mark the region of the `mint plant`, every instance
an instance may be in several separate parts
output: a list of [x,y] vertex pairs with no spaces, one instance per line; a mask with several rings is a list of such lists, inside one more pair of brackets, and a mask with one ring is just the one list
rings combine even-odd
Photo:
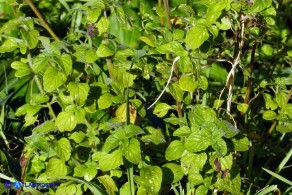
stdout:
[[[177,0],[141,1],[107,1],[103,0],[72,2],[68,1],[34,1],[28,0],[21,4],[16,0],[0,1],[3,17],[1,21],[0,40],[1,69],[5,78],[1,83],[1,101],[0,134],[3,141],[1,145],[1,180],[50,183],[60,181],[59,187],[46,189],[27,187],[16,189],[0,188],[1,192],[16,190],[18,194],[24,193],[41,194],[171,194],[208,194],[212,193],[253,194],[263,188],[267,193],[278,190],[289,191],[289,181],[284,178],[279,188],[275,185],[265,188],[274,180],[263,175],[263,170],[279,179],[278,175],[291,156],[286,147],[291,126],[290,92],[291,40],[289,25],[282,19],[291,20],[288,14],[282,15],[278,12],[291,13],[291,8],[283,2],[267,0],[243,1],[219,0],[215,2],[206,0],[192,1]],[[274,168],[270,162],[277,151],[283,159],[278,167]],[[18,156],[13,153],[12,141],[20,144]],[[266,164],[257,165],[257,161],[263,161],[269,158]],[[277,148],[269,143],[277,139]],[[271,172],[263,167],[276,170]],[[20,163],[14,161],[16,155]],[[17,106],[12,103],[19,100]],[[265,156],[264,150],[270,154]]]

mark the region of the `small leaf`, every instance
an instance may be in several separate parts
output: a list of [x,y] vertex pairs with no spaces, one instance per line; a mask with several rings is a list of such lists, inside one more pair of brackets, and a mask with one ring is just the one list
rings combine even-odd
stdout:
[[66,76],[70,75],[72,70],[72,65],[73,63],[70,55],[68,54],[63,54],[62,56],[61,54],[60,61],[61,62],[60,65],[62,68]]
[[184,174],[182,171],[181,166],[177,164],[171,163],[167,163],[162,166],[163,176],[163,183],[172,184],[170,183],[175,183],[179,181],[183,178]]
[[67,168],[65,164],[65,161],[64,161],[60,159],[55,158],[51,158],[48,162],[46,170],[46,172],[45,172],[47,176],[59,177],[66,176],[67,174]]
[[47,68],[44,74],[43,80],[44,90],[48,92],[52,92],[53,91],[65,83],[67,78],[66,79],[66,75],[63,73],[58,71],[58,69],[52,66],[51,66]]
[[148,191],[151,194],[155,194],[159,192],[161,186],[162,178],[162,171],[160,167],[156,166],[148,166],[141,169],[140,170],[140,176],[145,186],[144,186]]
[[238,104],[237,107],[238,110],[243,113],[247,113],[246,112],[248,109],[249,105],[245,103],[241,103],[243,104]]
[[209,34],[207,28],[202,26],[195,26],[189,30],[186,35],[186,39],[185,41],[188,46],[192,49],[196,49],[200,47],[204,42],[205,41],[209,38]]
[[85,133],[81,132],[83,131],[77,131],[79,132],[75,132],[68,138],[72,139],[77,143],[81,143],[85,137]]
[[97,56],[101,58],[106,57],[108,57],[114,55],[114,53],[107,45],[103,44],[101,44],[98,48],[96,52]]
[[170,93],[176,101],[181,102],[183,99],[183,91],[182,91],[177,83],[173,83],[169,85],[169,91]]
[[104,176],[99,176],[98,179],[100,183],[104,186],[106,190],[109,195],[115,195],[118,190],[118,189],[113,179],[108,175],[102,175]]
[[160,129],[156,129],[150,126],[146,127],[146,129],[150,134],[142,136],[141,139],[142,141],[147,143],[151,143],[151,142],[156,145],[163,143],[167,142],[166,141],[164,136]]
[[164,117],[171,108],[172,110],[172,107],[165,103],[160,103],[156,105],[153,111],[153,114],[157,115],[159,117]]
[[272,0],[255,0],[253,3],[252,7],[250,9],[251,12],[255,13],[260,12],[265,9],[271,6],[272,2]]
[[198,86],[198,81],[196,81],[194,77],[190,75],[184,75],[186,76],[182,76],[179,80],[179,84],[180,88],[184,91],[193,92]]
[[263,114],[263,119],[268,120],[274,120],[277,116],[277,115],[274,111],[268,110],[269,111],[265,111]]
[[243,137],[243,136],[239,138],[233,138],[232,141],[234,145],[234,150],[237,151],[245,151],[249,150],[249,147],[250,143],[247,137]]
[[17,43],[14,39],[10,38],[8,39],[6,39],[2,45],[0,47],[0,53],[11,52],[18,48],[18,44]]
[[278,92],[280,93],[276,93],[275,101],[276,101],[280,108],[283,108],[287,103],[287,94],[283,92]]
[[225,120],[221,120],[221,119],[216,121],[216,124],[218,128],[218,130],[222,130],[224,133],[224,137],[228,138],[232,138],[233,137],[239,133],[239,130],[236,128],[229,122]]
[[70,159],[72,148],[68,139],[63,137],[62,139],[61,137],[61,139],[57,141],[55,148],[56,146],[56,149],[55,150],[58,155],[62,160],[67,161]]
[[96,25],[97,29],[99,33],[99,37],[100,36],[104,33],[107,32],[109,25],[109,20],[107,18],[103,17],[102,16]]
[[98,105],[99,109],[104,109],[109,108],[112,104],[113,97],[110,93],[106,93],[101,96],[100,97],[98,100]]
[[[122,122],[126,122],[126,110],[127,112],[126,107],[127,107],[125,102],[124,104],[120,105],[116,111],[116,115],[119,121]],[[130,115],[130,123],[134,124],[137,116],[137,113],[135,109],[132,113],[131,108],[132,108],[131,105],[129,105],[130,109],[129,107]]]
[[181,167],[184,173],[184,174],[188,174],[197,173],[202,170],[205,165],[207,161],[207,157],[206,153],[186,153],[181,159]]
[[188,177],[188,181],[190,181],[194,184],[192,185],[198,185],[203,183],[204,181],[204,180],[201,174],[199,173],[197,173],[193,172],[195,173],[190,173]]
[[176,141],[172,141],[167,148],[165,154],[165,158],[169,161],[175,160],[181,158],[181,157],[183,154],[185,150],[185,148],[183,142],[182,142],[178,140],[174,140]]
[[69,131],[73,130],[76,126],[77,125],[77,121],[73,113],[66,112],[63,112],[59,113],[56,119],[55,123],[58,128],[61,132],[64,131]]
[[185,136],[189,136],[191,133],[191,129],[187,126],[183,126],[174,131],[173,136],[184,137]]
[[87,166],[85,165],[76,165],[78,166],[74,167],[74,172],[73,176],[76,177],[84,177],[84,175],[85,175],[87,170]]
[[130,162],[134,164],[139,164],[141,159],[141,154],[140,143],[137,139],[133,138],[128,142],[123,142],[123,144],[121,144],[120,148],[122,152],[124,157]]
[[48,64],[48,59],[43,53],[37,56],[33,59],[32,68],[35,74],[36,73],[43,72],[46,68]]
[[31,74],[31,71],[27,64],[20,61],[14,61],[11,65],[12,68],[16,70],[15,75],[15,77],[21,77]]
[[89,91],[89,85],[86,83],[80,83],[70,82],[67,86],[70,93],[70,95],[76,103],[80,106],[84,105],[88,95]]
[[26,40],[26,41],[28,45],[29,49],[34,49],[37,45],[39,40],[38,39],[38,38],[40,35],[38,31],[36,30],[32,30],[28,32],[22,29],[21,32],[23,39]]
[[109,154],[102,155],[99,161],[99,165],[101,170],[104,171],[108,171],[112,169],[114,169],[118,167],[123,164],[123,160],[122,153],[120,150],[115,150],[115,151]]

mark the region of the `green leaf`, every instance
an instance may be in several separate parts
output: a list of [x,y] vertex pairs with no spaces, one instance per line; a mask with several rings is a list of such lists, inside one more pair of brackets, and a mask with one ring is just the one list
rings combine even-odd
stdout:
[[95,23],[100,15],[102,10],[106,7],[105,6],[101,1],[95,1],[93,4],[93,6],[89,8],[88,6],[87,9],[87,16],[86,20],[87,19],[89,23]]
[[139,126],[130,124],[131,125],[128,125],[124,127],[124,131],[126,136],[126,138],[130,138],[137,135],[141,134],[145,133],[144,132]]
[[48,162],[46,170],[46,172],[45,172],[48,177],[54,177],[58,178],[56,177],[66,176],[67,174],[67,168],[65,164],[65,161],[64,161],[60,159],[55,158],[51,158]]
[[204,181],[204,180],[201,174],[199,173],[197,173],[193,172],[195,173],[190,173],[188,177],[188,181],[190,181],[194,184],[192,185],[198,185],[203,183]]
[[66,112],[62,112],[60,113],[59,113],[56,119],[55,124],[61,132],[64,131],[71,131],[76,127],[77,123],[77,121],[74,114],[72,113]]
[[274,101],[270,99],[269,99],[265,101],[265,105],[267,109],[276,110],[278,108],[278,104]]
[[237,151],[245,151],[249,150],[249,147],[250,143],[247,137],[240,136],[242,137],[238,138],[233,138],[232,141],[234,145],[234,150]]
[[277,116],[277,115],[274,111],[268,110],[269,111],[265,111],[263,114],[263,119],[268,120],[274,120]]
[[143,142],[150,143],[152,142],[153,143],[156,145],[163,143],[167,142],[166,141],[164,136],[160,129],[156,129],[150,126],[147,126],[146,129],[150,134],[142,136],[141,139]]
[[173,136],[184,137],[185,136],[189,136],[191,133],[191,129],[187,126],[183,126],[174,131]]
[[216,23],[217,27],[221,30],[229,30],[232,26],[230,19],[227,17],[225,17],[221,19],[221,23]]
[[216,114],[214,110],[208,107],[207,107],[200,105],[195,105],[197,106],[193,106],[192,109],[189,114],[189,118],[190,122],[193,127],[200,127],[206,124],[208,124],[216,122],[217,120]]
[[162,171],[160,167],[156,166],[149,166],[142,168],[140,171],[140,176],[146,188],[150,194],[155,194],[159,192],[161,186],[162,178]]
[[169,91],[170,93],[176,101],[181,102],[183,99],[183,91],[182,91],[177,83],[173,83],[169,85]]
[[74,167],[74,172],[73,176],[76,177],[84,177],[86,173],[87,169],[87,166],[85,165],[76,165],[78,166]]
[[186,140],[185,144],[185,148],[191,152],[199,152],[207,149],[211,144],[215,144],[223,135],[223,132],[217,129],[217,127],[213,124],[208,124],[210,125],[203,126],[201,130],[194,130]]
[[287,103],[287,94],[283,92],[279,92],[277,93],[276,94],[275,101],[276,101],[280,108],[284,108]]
[[94,179],[97,174],[97,165],[95,163],[89,162],[91,163],[87,163],[87,168],[85,173],[84,178],[86,181],[90,181]]
[[179,87],[184,91],[193,92],[198,86],[198,81],[195,80],[195,77],[194,77],[190,75],[184,75],[186,76],[182,76],[179,80]]
[[185,32],[183,30],[179,29],[174,29],[173,34],[173,40],[179,40],[184,38]]
[[52,92],[53,91],[65,83],[67,79],[65,74],[59,71],[58,70],[58,69],[52,66],[51,66],[47,68],[44,74],[43,80],[44,90],[48,92]]
[[[218,178],[218,179],[214,185],[219,191],[227,191],[233,194],[241,194],[241,179],[240,175],[237,171],[233,173],[233,171],[232,169],[231,171],[232,173],[226,175],[228,176],[224,178]],[[232,174],[233,176],[231,179],[230,175]]]
[[120,150],[115,150],[115,151],[109,154],[102,155],[99,161],[99,165],[101,170],[104,171],[108,171],[112,169],[114,169],[118,167],[123,164],[123,160],[122,153]]
[[107,18],[103,17],[102,16],[96,25],[97,29],[98,29],[99,35],[100,37],[103,33],[107,32],[107,31],[109,27],[109,20]]
[[2,45],[0,47],[0,53],[11,52],[15,50],[17,47],[18,49],[18,45],[17,43],[14,39],[10,38],[8,39],[6,39]]
[[19,61],[14,61],[11,65],[12,68],[16,70],[15,75],[15,77],[21,77],[31,74],[31,71],[29,67],[26,63]]
[[243,104],[238,104],[237,107],[238,110],[243,113],[247,113],[246,112],[248,109],[249,105],[245,103],[241,103]]
[[128,141],[122,143],[120,147],[120,151],[121,150],[124,157],[130,162],[134,164],[139,164],[141,160],[141,154],[140,143],[137,139],[133,138],[128,142]]
[[28,45],[29,49],[34,49],[37,45],[39,40],[38,39],[38,38],[40,35],[38,31],[37,30],[33,30],[29,31],[28,32],[22,29],[21,32],[23,39],[26,40],[26,41]]
[[98,100],[98,108],[100,109],[104,109],[109,108],[112,104],[113,97],[110,93],[106,93],[101,96],[100,97]]
[[130,101],[137,111],[138,113],[141,117],[145,117],[146,115],[146,111],[144,105],[141,100],[137,99],[133,99],[135,100],[130,100]]
[[109,195],[115,195],[118,190],[118,189],[113,179],[108,175],[104,175],[99,177],[98,178],[99,182],[104,186],[106,190]]
[[175,140],[171,142],[167,148],[165,154],[165,158],[169,161],[175,160],[181,158],[181,157],[185,151],[185,148],[183,142],[182,142],[178,140]]
[[55,150],[58,155],[62,160],[67,161],[70,159],[71,155],[72,148],[70,144],[70,142],[66,137],[65,139],[64,137],[57,141],[57,142],[55,146]]
[[227,147],[226,142],[222,139],[221,138],[219,139],[214,143],[211,145],[214,150],[220,155],[225,156],[227,153]]
[[198,82],[199,80],[199,86],[202,90],[206,90],[208,87],[208,80],[205,76],[201,75],[200,76]]
[[276,178],[282,181],[291,186],[292,186],[292,181],[290,181],[287,179],[276,173],[264,168],[261,168],[271,175]]
[[207,161],[207,154],[205,153],[186,153],[181,159],[181,168],[184,174],[188,174],[197,173],[202,170],[205,165]]
[[160,103],[156,105],[153,111],[153,114],[157,115],[159,117],[164,117],[170,109],[171,109],[173,108],[169,105],[165,103]]
[[217,119],[216,123],[218,130],[220,130],[224,132],[224,137],[228,138],[232,138],[233,137],[239,133],[239,130],[236,128],[229,122],[225,120],[220,120],[222,119],[218,120]]
[[229,5],[231,1],[228,1],[222,0],[216,3],[217,4],[212,4],[208,6],[208,8],[206,18],[207,22],[210,24],[214,23],[219,18],[222,13],[222,10],[226,9]]
[[37,74],[37,73],[42,72],[45,70],[48,65],[48,58],[44,55],[46,54],[41,53],[41,54],[37,56],[33,59],[32,68],[33,72]]
[[67,86],[70,93],[70,95],[75,101],[79,106],[83,106],[84,105],[88,95],[89,91],[89,85],[86,83],[80,83],[70,82]]
[[108,57],[114,55],[114,52],[105,44],[101,44],[98,48],[96,52],[96,54],[99,58]]
[[115,73],[117,81],[121,87],[125,88],[130,87],[134,84],[134,81],[136,77],[136,75],[134,75],[128,72],[124,71],[118,71],[118,69]]
[[70,75],[72,70],[72,65],[73,63],[70,55],[68,54],[63,54],[62,56],[61,54],[60,61],[61,62],[60,65],[62,68],[66,76]]
[[167,163],[162,166],[163,178],[163,183],[172,184],[170,183],[175,183],[179,181],[183,178],[184,174],[182,171],[181,166],[177,164],[171,163]]
[[141,42],[142,41],[148,45],[152,47],[156,46],[155,45],[155,39],[154,41],[155,38],[148,36],[150,37],[142,36],[140,38]]
[[203,26],[195,26],[192,28],[187,32],[185,41],[187,45],[188,46],[192,49],[196,49],[200,47],[204,42],[205,41],[209,38],[209,34],[207,28]]
[[85,137],[85,133],[81,131],[77,131],[79,132],[75,132],[68,138],[72,139],[77,143],[81,143]]
[[228,73],[226,69],[226,68],[221,65],[217,63],[212,63],[210,71],[210,78],[215,79],[213,80],[218,81],[223,84],[227,81],[226,80]]
[[42,124],[33,129],[33,132],[40,133],[48,133],[48,132],[57,130],[57,127],[56,127],[54,122],[50,121],[47,121]]
[[156,48],[157,51],[162,54],[173,53],[179,56],[186,56],[187,54],[183,47],[179,42],[173,41],[159,46]]
[[251,12],[255,13],[260,12],[265,9],[271,6],[272,2],[272,0],[255,0],[253,3],[252,7],[250,9]]
[[204,185],[200,185],[196,190],[196,195],[206,195],[208,192],[208,187],[207,187]]

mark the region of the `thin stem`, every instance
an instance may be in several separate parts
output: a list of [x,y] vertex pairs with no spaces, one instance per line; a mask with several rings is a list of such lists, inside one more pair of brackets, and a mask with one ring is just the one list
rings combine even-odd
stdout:
[[245,96],[244,103],[248,104],[249,100],[250,100],[250,96],[252,85],[252,76],[254,64],[255,56],[256,46],[256,42],[254,45],[253,43],[252,49],[251,58],[250,62],[249,67],[250,74],[248,78],[247,89]]
[[59,39],[47,23],[41,14],[32,2],[31,0],[26,0],[26,1],[29,6],[33,11],[39,19],[40,21],[44,27],[55,40],[59,41]]
[[162,0],[164,1],[164,5],[167,19],[168,25],[169,30],[172,30],[172,25],[170,17],[170,12],[168,0]]
[[[164,22],[163,17],[160,17],[160,22],[161,26],[164,26]],[[158,4],[161,8],[162,6],[162,0],[158,0]]]

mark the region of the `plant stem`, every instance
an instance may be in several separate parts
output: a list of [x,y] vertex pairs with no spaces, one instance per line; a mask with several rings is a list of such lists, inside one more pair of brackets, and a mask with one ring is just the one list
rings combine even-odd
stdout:
[[165,11],[167,19],[168,25],[169,30],[172,30],[172,25],[170,17],[170,13],[168,0],[163,0],[164,2]]
[[33,11],[39,19],[40,21],[44,27],[55,40],[59,41],[59,39],[47,23],[41,14],[32,2],[31,0],[26,0],[26,1],[29,6]]
[[[160,22],[161,26],[164,26],[164,22],[163,17],[160,17]],[[158,0],[158,4],[161,8],[162,6],[162,0]]]
[[256,47],[256,43],[254,43],[252,47],[251,59],[250,61],[249,68],[250,74],[248,78],[247,88],[245,96],[244,103],[248,104],[250,97],[251,90],[252,86],[252,76],[254,64],[255,56]]

